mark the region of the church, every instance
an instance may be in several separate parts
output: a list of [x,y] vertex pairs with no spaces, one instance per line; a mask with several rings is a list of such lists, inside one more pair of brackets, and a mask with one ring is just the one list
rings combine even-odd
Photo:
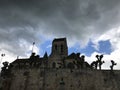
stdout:
[[35,67],[42,68],[72,68],[70,69],[85,68],[87,69],[91,68],[89,64],[86,62],[85,61],[85,56],[83,55],[80,56],[80,53],[73,53],[69,55],[68,54],[68,49],[67,42],[66,38],[56,38],[58,39],[54,39],[52,43],[51,54],[48,56],[47,52],[45,53],[43,57],[39,57],[39,55],[37,55],[33,52],[30,57],[31,58],[25,59],[18,59],[13,62],[12,61],[13,68],[24,68],[22,67],[29,68]]
[[[85,60],[85,56],[80,53],[75,53],[73,52],[72,54],[68,55],[68,51],[67,40],[66,38],[55,38],[52,43],[51,54],[48,56],[47,52],[45,53],[43,57],[41,57],[33,52],[29,58],[16,59],[16,60],[9,64],[6,62],[3,63],[4,67],[3,65],[0,78],[0,90],[120,90],[120,71],[118,70],[101,70],[101,66],[104,62],[102,60],[103,56],[101,55],[96,55],[96,58],[99,60],[96,62],[94,62],[90,64],[86,61]],[[97,64],[99,65],[99,70],[96,68],[98,67]],[[113,66],[110,67],[113,68]]]

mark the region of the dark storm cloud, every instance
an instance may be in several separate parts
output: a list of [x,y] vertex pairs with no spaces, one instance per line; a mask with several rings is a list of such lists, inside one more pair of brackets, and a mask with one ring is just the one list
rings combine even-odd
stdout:
[[4,44],[6,44],[10,46],[11,50],[8,48],[10,47],[3,47],[9,51],[15,52],[15,54],[18,50],[13,50],[14,46],[15,48],[19,47],[19,49],[20,51],[21,50],[20,43],[18,43],[21,39],[26,41],[26,42],[30,43],[35,40],[37,41],[41,41],[41,36],[48,37],[49,35],[57,37],[58,36],[64,36],[68,37],[68,39],[74,38],[74,40],[79,40],[85,42],[87,42],[91,36],[92,35],[98,33],[96,34],[101,34],[117,25],[119,25],[119,18],[120,13],[119,9],[120,5],[120,0],[69,0],[0,0],[0,42]]

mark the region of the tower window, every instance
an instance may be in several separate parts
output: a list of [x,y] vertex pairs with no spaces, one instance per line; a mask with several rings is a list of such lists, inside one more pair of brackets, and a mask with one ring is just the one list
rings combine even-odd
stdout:
[[57,50],[57,45],[55,45],[55,50]]
[[63,51],[63,45],[61,45],[61,54]]

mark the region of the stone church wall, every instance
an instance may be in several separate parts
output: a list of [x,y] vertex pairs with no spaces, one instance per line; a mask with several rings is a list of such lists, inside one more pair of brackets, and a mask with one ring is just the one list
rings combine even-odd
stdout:
[[56,69],[58,68],[52,69],[39,69],[33,68],[35,69],[14,69],[13,71],[14,73],[12,77],[7,79],[1,79],[0,84],[1,82],[3,88],[0,89],[1,90],[120,90],[120,71],[116,71],[112,72],[108,70],[100,70],[102,71],[96,70],[88,70],[72,69],[74,70],[66,69]]

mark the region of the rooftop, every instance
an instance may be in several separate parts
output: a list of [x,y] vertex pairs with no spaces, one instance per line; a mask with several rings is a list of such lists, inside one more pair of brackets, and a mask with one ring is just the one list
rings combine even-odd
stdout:
[[52,41],[55,42],[62,41],[66,41],[66,38],[56,38]]

